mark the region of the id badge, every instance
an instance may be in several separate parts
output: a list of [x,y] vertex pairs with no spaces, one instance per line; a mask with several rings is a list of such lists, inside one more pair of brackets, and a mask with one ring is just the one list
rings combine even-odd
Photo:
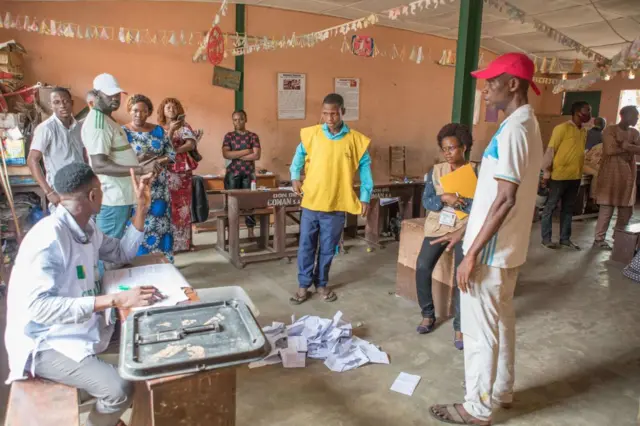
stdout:
[[441,225],[445,225],[453,227],[455,225],[457,217],[453,208],[449,207],[446,207],[441,210],[439,222]]

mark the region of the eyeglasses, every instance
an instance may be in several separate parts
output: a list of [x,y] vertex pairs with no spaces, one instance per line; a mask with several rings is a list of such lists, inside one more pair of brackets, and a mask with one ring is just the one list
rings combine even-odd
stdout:
[[456,146],[443,147],[441,148],[442,152],[446,153],[447,152],[451,153],[460,148],[462,146],[458,145]]

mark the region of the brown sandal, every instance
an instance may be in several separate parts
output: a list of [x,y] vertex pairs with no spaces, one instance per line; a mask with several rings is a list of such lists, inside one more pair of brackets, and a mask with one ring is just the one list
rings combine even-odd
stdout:
[[336,301],[338,298],[336,294],[333,291],[329,290],[328,292],[323,294],[321,293],[320,293],[324,301],[328,303]]
[[301,296],[301,295],[297,293],[289,299],[289,302],[294,305],[299,305],[303,303],[309,299],[310,297],[310,292],[306,291],[304,296]]
[[452,404],[448,405],[434,405],[429,408],[429,412],[432,417],[439,421],[450,424],[461,425],[491,426],[491,421],[484,421],[476,418],[467,413],[461,404]]

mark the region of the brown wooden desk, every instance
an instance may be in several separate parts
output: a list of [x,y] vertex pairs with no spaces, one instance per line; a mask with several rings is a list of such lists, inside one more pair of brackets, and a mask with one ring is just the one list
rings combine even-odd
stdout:
[[[380,206],[380,199],[399,197],[398,206],[400,216],[403,220],[421,216],[420,202],[421,196],[424,186],[424,182],[418,181],[408,183],[401,182],[395,183],[392,182],[375,184],[372,194],[364,232],[364,239],[369,245],[368,249],[372,249],[375,247],[384,248],[380,238],[383,227],[383,222],[385,206]],[[345,235],[354,238],[358,238],[357,216],[352,215],[348,215]],[[360,187],[356,187],[357,193]]]
[[[206,177],[202,176],[205,182],[205,187],[208,193],[219,193],[225,190],[224,183],[224,176]],[[260,174],[256,174],[256,183],[257,187],[276,188],[278,183],[277,180],[277,175],[273,174],[268,175]]]
[[[238,268],[242,268],[249,263],[280,259],[288,259],[297,255],[297,247],[286,248],[286,221],[287,215],[299,210],[301,197],[291,191],[273,189],[264,191],[238,190],[222,191],[227,198],[227,217],[219,217],[217,221],[217,238],[216,249],[234,265]],[[240,219],[242,215],[255,214],[259,215],[260,236],[258,240],[258,248],[263,251],[259,253],[240,253]],[[269,223],[270,215],[274,215],[274,233],[271,246],[270,241]]]
[[[233,367],[192,374],[183,374],[136,382],[130,426],[174,426],[182,424],[192,426],[235,426],[236,382],[236,371]],[[135,259],[131,266],[141,266],[160,263],[167,263],[166,257],[162,255],[151,255],[140,257]],[[191,288],[185,288],[185,294],[190,298],[188,303],[199,301],[197,292]],[[129,313],[122,310],[119,314],[123,321]]]

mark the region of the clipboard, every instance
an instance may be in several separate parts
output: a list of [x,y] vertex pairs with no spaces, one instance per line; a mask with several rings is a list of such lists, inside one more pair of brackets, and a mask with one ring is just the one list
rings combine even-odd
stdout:
[[[472,198],[474,197],[477,184],[477,177],[472,165],[469,163],[448,174],[440,178],[440,182],[443,188],[446,193],[458,193],[461,197],[468,198]],[[454,210],[459,220],[468,216],[468,214],[458,210]]]

